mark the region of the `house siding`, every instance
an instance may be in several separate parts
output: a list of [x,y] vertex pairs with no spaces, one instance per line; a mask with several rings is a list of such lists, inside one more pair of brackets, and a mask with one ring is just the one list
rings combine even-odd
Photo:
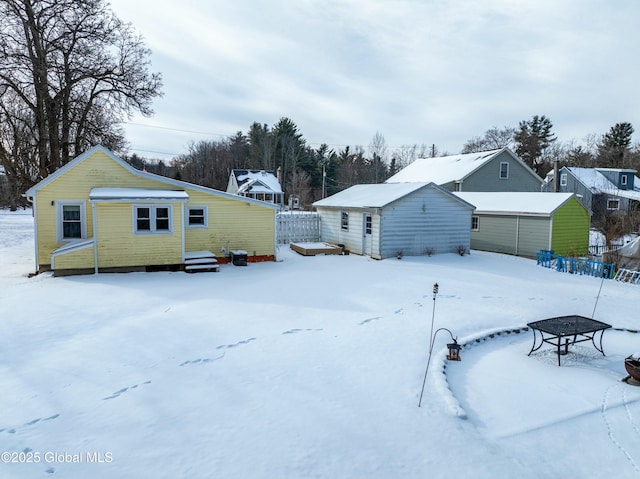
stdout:
[[[503,151],[484,165],[484,166],[473,172],[463,180],[461,191],[492,192],[536,192],[540,191],[542,183],[542,179],[537,179],[518,161],[505,151]],[[502,179],[499,177],[500,171],[500,164],[506,161],[509,165],[508,179]]]
[[275,250],[275,209],[241,201],[222,198],[217,198],[197,190],[184,189],[189,195],[189,203],[184,206],[195,205],[206,205],[208,212],[208,228],[185,228],[185,250],[190,251],[208,250],[220,255],[223,249],[227,250],[245,250],[249,255],[266,256],[273,255]]
[[[321,219],[321,236],[323,241],[344,245],[352,252],[359,254],[366,254],[376,259],[382,259],[395,256],[399,253],[406,255],[425,255],[429,251],[436,253],[458,252],[459,246],[463,246],[467,251],[470,247],[470,224],[473,207],[462,202],[434,185],[419,189],[381,208],[327,207],[317,206]],[[370,250],[364,251],[364,213],[370,213],[372,217],[372,233]],[[341,211],[349,212],[349,231],[341,230]]]
[[507,217],[493,214],[474,214],[479,217],[479,230],[471,232],[471,248],[479,250],[510,254],[516,254],[517,228],[517,224],[516,217],[511,216]]
[[535,257],[540,250],[550,248],[551,217],[535,217],[519,216],[518,233],[517,255],[527,257]]
[[400,252],[404,255],[425,255],[429,249],[437,254],[444,253],[457,252],[459,246],[470,247],[470,228],[472,208],[462,204],[453,197],[447,196],[435,189],[425,189],[414,193],[391,204],[384,208],[381,219],[382,225],[380,232],[380,257],[385,258],[395,256]]
[[576,198],[572,198],[555,212],[553,219],[553,232],[551,248],[557,253],[563,255],[580,255],[588,253],[590,216],[589,212],[585,210]]
[[[208,228],[185,228],[185,251],[210,250],[219,255],[223,247],[227,249],[242,249],[263,259],[275,259],[275,207],[257,205],[248,200],[230,198],[190,187],[188,183],[173,184],[136,175],[115,160],[105,151],[98,149],[91,154],[38,189],[35,198],[37,237],[37,264],[40,271],[50,269],[52,252],[68,243],[59,243],[57,237],[57,201],[83,201],[85,210],[86,238],[92,238],[94,229],[92,207],[89,197],[91,189],[101,187],[135,188],[183,190],[190,196],[187,205],[208,206]],[[141,202],[132,199],[120,202],[95,202],[98,221],[98,262],[100,268],[180,264],[182,260],[182,235],[183,207],[180,202],[162,203],[172,206],[172,234],[133,235],[133,204],[158,204],[147,200]],[[54,268],[64,267],[71,269],[94,268],[93,259],[74,252],[56,256]],[[88,261],[82,265],[82,258]]]
[[133,230],[133,204],[140,205],[152,205],[156,203],[148,202],[139,202],[127,203],[100,203],[96,205],[97,224],[98,268],[129,267],[147,265],[169,265],[182,263],[182,242],[181,233],[182,223],[181,204],[162,204],[172,209],[172,233],[144,234],[135,234]]
[[[337,209],[339,208],[318,208],[321,218],[321,236],[323,241],[338,244],[343,244],[352,252],[356,254],[363,254],[363,213],[368,212],[372,212],[372,243],[373,257],[377,257],[379,249],[379,230],[380,220],[378,215],[374,211],[369,209],[351,208]],[[348,231],[342,230],[341,225],[341,212],[346,210],[349,214],[349,227]]]
[[90,269],[94,268],[94,247],[90,247],[56,256],[54,262],[55,271],[73,270]]
[[473,249],[509,254],[533,258],[538,251],[549,248],[550,226],[550,218],[519,215],[507,215],[480,213],[475,213],[479,218],[479,230],[471,233],[471,245]]
[[57,219],[55,202],[69,200],[85,201],[87,237],[92,237],[93,223],[91,215],[91,208],[88,199],[91,188],[100,187],[112,187],[165,188],[167,187],[155,181],[135,177],[114,161],[105,152],[97,151],[65,174],[58,177],[40,191],[36,197],[36,209],[38,214],[36,218],[38,237],[38,265],[49,265],[51,252],[67,243],[58,243],[56,235]]

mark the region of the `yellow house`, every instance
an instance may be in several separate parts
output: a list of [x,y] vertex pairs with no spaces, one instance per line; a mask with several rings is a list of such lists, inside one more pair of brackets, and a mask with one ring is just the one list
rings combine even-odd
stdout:
[[53,271],[57,275],[123,271],[179,270],[216,269],[215,262],[226,262],[232,251],[240,251],[248,261],[264,261],[275,260],[276,243],[275,230],[275,216],[278,206],[137,170],[102,146],[96,146],[73,160],[31,188],[24,195],[34,204],[36,271]]

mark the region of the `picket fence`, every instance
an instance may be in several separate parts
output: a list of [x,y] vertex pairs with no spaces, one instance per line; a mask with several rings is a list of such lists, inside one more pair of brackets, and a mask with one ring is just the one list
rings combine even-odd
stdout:
[[285,212],[276,214],[276,235],[278,244],[286,244],[294,242],[316,242],[320,241],[320,217],[318,213],[310,212]]
[[536,254],[537,264],[544,267],[551,268],[555,268],[557,271],[589,276],[602,277],[608,279],[613,279],[614,275],[615,265],[614,264],[580,258],[567,258],[560,256],[556,256],[552,250],[542,250]]

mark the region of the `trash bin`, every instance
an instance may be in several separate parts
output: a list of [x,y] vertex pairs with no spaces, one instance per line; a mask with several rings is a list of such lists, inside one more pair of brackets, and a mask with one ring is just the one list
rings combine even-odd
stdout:
[[242,250],[231,250],[230,252],[232,263],[236,266],[247,266],[247,260],[248,254],[246,251]]

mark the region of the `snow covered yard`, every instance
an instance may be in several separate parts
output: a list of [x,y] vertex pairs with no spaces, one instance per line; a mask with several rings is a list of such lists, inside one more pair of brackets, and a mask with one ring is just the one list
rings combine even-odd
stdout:
[[[219,273],[133,273],[54,278],[49,274],[27,277],[34,269],[32,216],[0,212],[0,452],[0,477],[131,478],[295,478],[556,477],[633,478],[640,476],[640,388],[622,383],[624,357],[640,350],[640,334],[626,331],[640,329],[640,287],[611,281],[604,283],[594,318],[618,328],[604,333],[605,358],[586,342],[572,347],[559,368],[549,345],[527,357],[533,340],[532,331],[510,332],[536,320],[573,313],[591,317],[601,281],[595,278],[558,273],[521,258],[477,252],[467,256],[450,255],[377,261],[355,255],[304,257],[282,248],[279,262],[221,267]],[[465,344],[461,362],[448,362],[443,375],[445,336],[439,334],[421,408],[417,408],[427,357],[434,283],[441,285],[435,305],[435,327],[448,327]]]

